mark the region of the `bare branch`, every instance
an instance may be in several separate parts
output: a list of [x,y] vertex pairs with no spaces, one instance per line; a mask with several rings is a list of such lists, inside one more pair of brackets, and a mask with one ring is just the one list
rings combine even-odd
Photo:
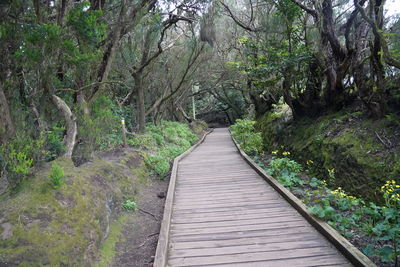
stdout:
[[224,6],[224,7],[229,14],[229,15],[237,25],[246,30],[251,32],[255,32],[260,31],[259,29],[255,29],[250,26],[246,25],[236,17],[228,6],[222,1],[219,2]]

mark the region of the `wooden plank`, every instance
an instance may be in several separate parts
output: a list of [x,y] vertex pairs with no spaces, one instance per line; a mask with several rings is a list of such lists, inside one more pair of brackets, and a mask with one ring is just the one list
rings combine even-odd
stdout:
[[[233,254],[245,253],[260,252],[265,252],[278,251],[281,253],[285,253],[285,250],[299,249],[328,247],[328,244],[322,242],[318,239],[312,240],[301,240],[294,242],[269,243],[268,241],[264,243],[251,244],[239,245],[228,246],[224,244],[220,247],[206,248],[196,248],[177,250],[172,250],[169,256],[170,259],[174,258],[191,257],[197,257],[206,255],[211,256]],[[335,253],[334,248],[331,252]]]
[[286,212],[281,212],[272,214],[270,213],[265,214],[261,213],[257,213],[241,215],[217,216],[210,216],[204,217],[206,216],[190,217],[183,217],[179,216],[171,219],[174,224],[185,224],[198,223],[199,227],[203,223],[214,222],[237,221],[248,220],[252,219],[275,218],[284,217],[288,218],[297,217],[298,215],[290,211]]
[[271,204],[261,204],[243,205],[237,204],[237,206],[233,207],[224,207],[208,209],[207,208],[185,209],[178,209],[173,212],[178,215],[184,214],[197,213],[207,214],[212,215],[210,214],[216,213],[230,211],[233,209],[243,210],[254,209],[263,209],[267,207],[275,208],[280,207],[285,208],[288,206],[284,203],[278,202]]
[[274,208],[259,209],[249,210],[232,210],[217,212],[219,213],[210,214],[206,217],[202,214],[193,213],[181,214],[178,216],[174,216],[171,218],[176,219],[191,219],[189,218],[196,219],[200,218],[207,219],[216,219],[214,218],[228,219],[234,217],[240,217],[248,215],[257,215],[262,216],[269,215],[273,216],[275,214],[281,214],[287,212],[293,212],[293,210],[289,210],[285,207],[276,207]]
[[191,266],[195,265],[216,264],[239,263],[249,261],[265,261],[295,259],[302,259],[312,267],[312,261],[306,257],[314,257],[318,256],[319,257],[331,255],[338,255],[333,251],[328,251],[324,248],[317,247],[315,248],[309,248],[299,249],[285,250],[285,253],[277,253],[276,251],[240,253],[235,254],[217,255],[213,256],[209,255],[194,257],[170,258],[167,264],[174,266]]
[[201,222],[179,224],[174,221],[171,229],[179,230],[184,229],[193,229],[214,228],[218,227],[237,226],[249,225],[260,224],[267,224],[280,222],[301,220],[303,219],[293,215],[294,216],[288,217],[290,216],[270,217],[256,218],[244,219],[240,218],[240,221],[237,217],[233,220],[229,220],[214,222],[207,222],[199,223]]
[[210,192],[217,192],[235,190],[243,190],[241,191],[248,189],[261,189],[267,185],[263,184],[259,184],[253,183],[251,184],[247,184],[237,185],[235,184],[223,186],[224,185],[213,185],[201,187],[181,186],[177,190],[177,192],[182,191],[188,191],[191,193],[196,193],[201,192],[199,193]]
[[[184,203],[179,206],[181,207],[186,206],[201,205],[201,206],[213,204],[217,204],[230,203],[237,202],[237,197],[224,197],[216,199],[215,198],[209,199],[205,199],[193,200],[193,198],[189,198],[189,197],[185,198],[182,197],[178,199],[186,202],[189,204]],[[264,195],[257,195],[257,197],[242,197],[241,200],[243,202],[259,201],[261,200],[265,202],[265,201],[276,200],[281,200],[281,198],[277,198],[276,196]]]
[[208,265],[204,265],[200,264],[195,266],[201,267],[199,266],[206,266],[211,267],[209,266],[228,267],[284,267],[293,266],[298,267],[321,266],[332,266],[330,267],[339,266],[351,266],[350,264],[336,255],[328,255],[324,256],[310,256],[301,261],[297,258],[291,259],[276,259],[272,261],[250,261],[237,263],[233,263],[213,265],[214,264]]
[[224,191],[215,191],[209,190],[211,191],[195,192],[191,192],[187,190],[176,190],[177,195],[178,194],[185,195],[202,196],[206,196],[221,195],[221,193],[236,193],[240,194],[247,193],[249,194],[254,193],[261,193],[264,191],[263,188],[256,187],[246,190],[245,192],[239,188],[235,189],[228,190]]
[[228,246],[248,245],[257,244],[262,244],[287,243],[304,241],[317,240],[321,240],[313,234],[299,233],[294,233],[289,235],[269,236],[246,237],[229,239],[219,240],[196,241],[192,242],[189,241],[185,242],[172,242],[171,245],[172,250],[193,249],[208,248],[212,248]]
[[175,236],[172,242],[186,242],[220,240],[230,240],[239,238],[260,237],[270,237],[272,236],[277,237],[290,235],[297,234],[305,234],[307,235],[313,232],[314,229],[310,226],[299,226],[297,227],[285,228],[279,229],[278,228],[279,232],[274,229],[268,231],[266,230],[249,230],[244,232],[240,231],[225,233],[217,233],[212,235],[206,234],[197,234],[181,236]]
[[271,230],[278,231],[281,229],[294,228],[301,226],[308,226],[302,219],[297,218],[292,221],[286,221],[277,223],[261,224],[240,225],[234,226],[215,227],[207,228],[182,229],[181,228],[177,230],[173,228],[170,229],[172,235],[175,236],[193,235],[198,234],[211,234],[222,233],[241,232],[246,231],[263,230],[267,231]]

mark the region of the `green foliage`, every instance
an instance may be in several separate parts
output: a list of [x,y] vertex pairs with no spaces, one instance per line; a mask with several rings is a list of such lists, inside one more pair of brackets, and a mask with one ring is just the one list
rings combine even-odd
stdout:
[[127,200],[122,203],[122,207],[127,211],[135,211],[137,208],[137,203],[133,201],[128,199],[129,200]]
[[160,155],[165,158],[169,160],[173,160],[176,157],[183,153],[188,148],[185,146],[171,145],[166,147],[160,151]]
[[24,40],[18,50],[15,52],[14,57],[17,60],[22,64],[26,64],[30,65],[40,63],[48,59],[47,57],[54,56],[56,52],[54,48],[62,46],[62,39],[63,31],[60,26],[50,23],[48,24],[32,24],[27,26],[23,28],[22,39]]
[[[341,188],[332,191],[326,188],[320,192],[326,192],[324,194],[320,193],[320,204],[314,205],[310,208],[311,212],[320,218],[327,220],[329,224],[338,229],[343,235],[347,236],[351,235],[350,228],[355,229],[373,237],[373,242],[364,248],[363,251],[367,256],[372,257],[377,256],[384,262],[389,262],[395,260],[400,254],[399,248],[400,244],[400,187],[393,180],[389,180],[386,184],[380,187],[386,201],[386,206],[378,206],[372,202],[367,204],[361,199],[349,195]],[[379,242],[387,242],[382,247]],[[351,216],[347,212],[352,212]]]
[[256,121],[238,119],[235,124],[231,126],[232,134],[237,142],[239,143],[244,152],[248,154],[252,154],[261,153],[262,149],[262,141],[261,134],[256,132],[254,126]]
[[289,170],[285,169],[281,171],[280,176],[277,177],[277,179],[280,183],[286,187],[290,188],[300,186],[298,185],[302,185],[305,183],[304,180],[299,177],[296,173],[288,171]]
[[48,152],[46,156],[46,161],[50,161],[55,159],[59,156],[65,152],[65,146],[63,142],[63,137],[65,128],[61,127],[53,126],[51,130],[47,131],[46,142],[46,148]]
[[145,162],[148,167],[150,168],[157,174],[162,178],[166,177],[165,176],[168,172],[170,168],[170,164],[167,158],[164,157],[160,155],[156,155],[148,154],[145,158]]
[[104,40],[106,32],[107,26],[106,24],[101,24],[99,21],[102,15],[102,10],[90,10],[90,2],[85,1],[75,5],[73,9],[69,11],[67,20],[67,24],[74,30],[81,39],[92,45],[95,45]]
[[[120,118],[118,115],[118,108],[110,98],[106,96],[100,96],[91,104],[91,112],[90,116],[82,115],[78,117],[78,121],[81,126],[78,130],[79,137],[83,140],[82,144],[78,147],[75,154],[84,159],[90,158],[93,151],[110,149],[122,144],[122,139],[120,122]],[[76,114],[82,114],[81,110],[76,110]]]
[[0,147],[0,158],[1,168],[4,174],[7,178],[9,183],[14,186],[18,185],[22,180],[30,174],[32,170],[32,166],[42,159],[46,155],[46,151],[43,148],[43,140],[41,139],[35,140],[29,137],[25,136],[18,135],[15,139],[8,143],[4,144]]
[[322,219],[329,220],[333,218],[334,213],[335,209],[328,204],[326,205],[315,205],[313,206],[309,209],[311,213]]
[[170,161],[188,149],[197,140],[197,136],[191,131],[188,125],[176,122],[162,121],[160,125],[147,125],[147,133],[131,136],[128,138],[128,143],[133,146],[147,151],[147,153],[144,160],[146,165],[156,174],[163,178],[170,171]]
[[62,167],[56,163],[53,163],[50,170],[50,180],[54,188],[58,188],[60,187],[62,183],[62,179],[64,178],[64,171]]
[[[302,171],[302,167],[297,162],[286,157],[282,158],[276,158],[270,161],[270,169],[271,175],[275,177],[278,181],[286,187],[292,188],[304,184],[304,180],[299,177],[299,173]],[[287,151],[282,153],[288,153]]]
[[381,216],[381,220],[377,222],[371,230],[374,235],[377,236],[378,241],[390,241],[391,246],[385,246],[381,248],[374,250],[370,250],[369,252],[375,255],[379,255],[384,262],[390,261],[394,259],[397,261],[398,257],[400,257],[400,185],[396,184],[395,180],[389,180],[381,187],[381,191],[383,194],[386,206],[377,210],[375,206],[374,212],[379,211]]
[[290,159],[286,157],[282,158],[278,158],[271,160],[270,165],[271,170],[272,168],[272,175],[276,176],[280,176],[282,172],[286,170],[286,171],[291,172],[297,174],[301,172],[302,168],[300,164],[295,161]]

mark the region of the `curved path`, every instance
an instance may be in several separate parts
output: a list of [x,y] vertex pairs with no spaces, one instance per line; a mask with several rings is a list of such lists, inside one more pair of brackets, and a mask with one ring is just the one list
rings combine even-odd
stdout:
[[179,162],[169,233],[169,240],[166,259],[167,266],[273,266],[350,266],[349,262],[318,232],[243,160],[233,143],[227,129],[215,129],[213,133],[209,134],[201,145]]

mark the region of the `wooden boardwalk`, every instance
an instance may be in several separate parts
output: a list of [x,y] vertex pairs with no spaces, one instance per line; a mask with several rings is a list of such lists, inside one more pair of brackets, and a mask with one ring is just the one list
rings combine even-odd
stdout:
[[258,174],[245,162],[238,152],[231,139],[227,129],[215,129],[213,133],[207,136],[204,142],[178,163],[175,192],[172,204],[167,246],[167,252],[162,255],[167,266],[294,266],[348,266],[352,264],[328,241],[318,232],[284,199]]

